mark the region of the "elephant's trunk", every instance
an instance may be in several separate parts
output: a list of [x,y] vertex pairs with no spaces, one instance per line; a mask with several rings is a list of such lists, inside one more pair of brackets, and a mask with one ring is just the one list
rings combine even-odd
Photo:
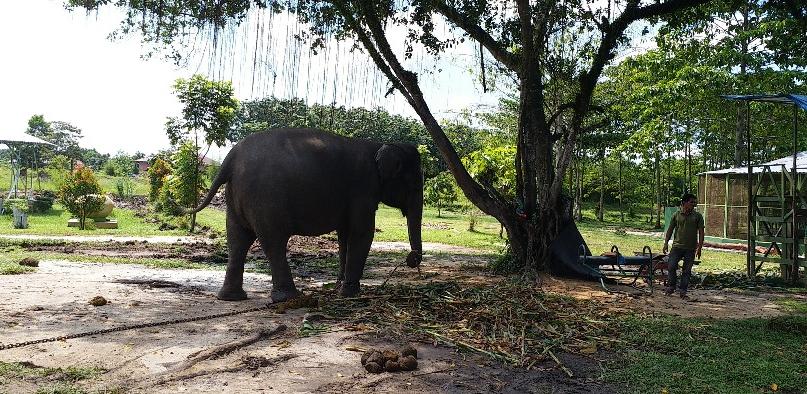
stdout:
[[420,265],[422,258],[422,245],[421,230],[423,207],[423,194],[422,189],[409,198],[407,213],[407,225],[411,251],[408,256],[406,261],[408,266],[412,268],[416,268]]

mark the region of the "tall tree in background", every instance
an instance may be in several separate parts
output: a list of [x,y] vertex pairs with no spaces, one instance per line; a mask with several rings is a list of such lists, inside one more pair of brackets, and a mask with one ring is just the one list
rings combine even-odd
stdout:
[[[353,40],[360,44],[397,93],[401,94],[420,117],[459,186],[472,203],[501,222],[507,230],[511,250],[517,263],[530,270],[543,269],[548,262],[549,246],[569,215],[561,195],[564,176],[580,134],[585,129],[594,90],[604,68],[613,58],[620,44],[627,43],[626,30],[636,21],[653,19],[701,4],[708,0],[616,0],[605,2],[592,0],[487,2],[472,0],[442,1],[438,0],[381,2],[344,0],[292,2],[274,0],[217,2],[213,8],[206,2],[169,3],[119,0],[113,3],[127,11],[123,31],[139,27],[146,41],[159,44],[178,40],[199,27],[212,28],[219,36],[229,24],[242,22],[252,7],[293,12],[311,28],[305,35],[317,47],[330,39]],[[418,44],[431,54],[438,55],[467,39],[478,42],[495,61],[489,63],[518,83],[519,109],[515,158],[516,188],[515,199],[508,199],[492,188],[486,188],[472,178],[440,124],[434,117],[422,92],[418,76],[407,62]],[[547,89],[555,75],[570,76],[569,98],[556,101]],[[111,2],[105,0],[69,0],[67,4],[92,10]],[[392,46],[388,34],[394,28],[408,31],[402,47]],[[437,26],[444,23],[452,30],[444,35]],[[566,73],[556,72],[562,66]],[[561,128],[557,122],[565,119]]]
[[[232,86],[230,82],[211,81],[200,75],[195,75],[188,79],[177,79],[174,86],[174,91],[183,106],[182,118],[172,117],[166,123],[166,132],[173,146],[189,141],[193,146],[197,163],[190,173],[192,179],[181,179],[185,184],[190,185],[195,190],[194,199],[183,199],[184,203],[193,202],[189,207],[193,207],[198,204],[198,196],[200,192],[200,178],[199,169],[207,152],[200,154],[200,143],[205,142],[208,150],[213,143],[220,147],[224,145],[234,126],[239,103],[233,94]],[[196,215],[192,214],[189,229],[192,233],[195,226]]]
[[[734,81],[723,93],[735,94],[786,93],[797,92],[805,79],[807,66],[807,2],[791,0],[717,0],[680,14],[668,15],[663,19],[668,23],[660,29],[658,43],[662,51],[669,52],[685,57],[693,64],[705,65],[732,74]],[[745,106],[738,105],[734,141],[733,166],[744,165]]]
[[50,123],[52,133],[48,140],[55,145],[51,156],[60,155],[67,157],[70,161],[72,169],[74,167],[76,160],[81,159],[81,149],[79,146],[79,141],[82,137],[82,130],[75,126],[67,122],[59,121],[54,121]]
[[[26,133],[51,143],[52,145],[20,145],[19,150],[20,168],[36,168],[41,169],[47,166],[54,157],[63,156],[69,160],[71,169],[73,165],[81,156],[81,150],[78,143],[82,136],[82,130],[68,123],[60,121],[46,121],[43,115],[34,115],[29,119]],[[35,175],[38,182],[40,174],[28,173],[33,179]]]

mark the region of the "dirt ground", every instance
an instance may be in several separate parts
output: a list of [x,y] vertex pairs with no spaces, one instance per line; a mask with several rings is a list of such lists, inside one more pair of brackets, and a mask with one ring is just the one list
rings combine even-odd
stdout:
[[[419,342],[399,334],[383,333],[309,313],[303,308],[280,313],[266,309],[229,317],[109,333],[0,351],[0,362],[24,362],[31,367],[99,367],[105,371],[98,377],[75,384],[87,391],[116,389],[135,393],[218,392],[244,393],[259,392],[491,392],[604,393],[619,391],[619,387],[603,386],[598,379],[605,354],[586,355],[558,354],[574,377],[570,377],[551,362],[540,364],[528,371],[501,364],[485,357],[433,343]],[[146,322],[153,322],[254,308],[270,303],[271,277],[261,274],[245,273],[245,288],[251,299],[236,303],[216,300],[215,293],[223,281],[224,271],[152,269],[137,265],[42,261],[34,274],[0,276],[0,343],[11,343]],[[610,309],[720,318],[778,315],[782,313],[775,301],[780,295],[696,289],[688,303],[657,291],[650,295],[627,286],[613,286],[617,292],[607,293],[596,283],[547,277],[541,283],[543,290],[604,302]],[[430,244],[424,259],[422,276],[404,266],[392,273],[398,262],[382,256],[374,265],[362,285],[373,286],[384,282],[458,280],[495,284],[496,280],[481,270],[486,258]],[[418,349],[419,369],[409,372],[370,374],[360,364],[361,351],[372,347],[397,348],[409,342]],[[133,241],[85,248],[71,244],[51,245],[46,248],[71,248],[70,253],[93,255],[126,254],[140,256],[195,254],[208,243],[185,244],[184,249]],[[285,325],[285,330],[221,356],[189,365],[188,356]],[[302,259],[317,249],[320,257],[336,253],[331,240],[302,241],[292,244],[290,256]],[[0,392],[17,393],[34,392],[53,383],[46,379],[0,379]],[[316,289],[334,280],[335,273],[308,271],[297,277],[300,289]],[[301,328],[318,319],[327,324],[327,331],[309,336],[301,335]],[[105,306],[91,306],[88,301],[99,294],[109,301]],[[406,245],[376,244],[378,250],[398,249]]]

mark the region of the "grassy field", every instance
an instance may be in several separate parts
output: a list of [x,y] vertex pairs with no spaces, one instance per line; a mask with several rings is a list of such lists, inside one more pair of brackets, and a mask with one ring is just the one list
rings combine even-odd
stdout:
[[[435,208],[425,207],[424,212],[422,234],[423,241],[468,247],[489,254],[499,254],[504,248],[507,240],[499,237],[500,224],[490,216],[472,216],[466,213],[444,210],[439,218]],[[69,235],[155,236],[160,235],[188,235],[187,231],[182,229],[160,230],[159,223],[148,222],[127,209],[116,208],[110,216],[118,221],[119,229],[99,229],[91,228],[83,231],[66,225],[71,215],[57,203],[51,211],[43,214],[29,214],[29,229],[13,229],[11,215],[0,215],[0,234]],[[617,245],[622,253],[629,254],[648,246],[655,252],[660,252],[663,246],[660,233],[647,233],[643,235],[629,234],[622,231],[614,231],[613,227],[587,219],[577,224],[592,253],[597,254],[609,251],[613,245]],[[381,204],[376,215],[376,241],[408,241],[406,222],[400,211]],[[707,272],[730,271],[743,271],[745,266],[745,255],[741,253],[705,250],[698,270]],[[225,235],[225,212],[214,208],[206,208],[197,215],[197,223],[201,226],[207,226],[220,235]],[[170,221],[177,225],[188,220],[161,216],[163,220]],[[471,219],[475,222],[473,231],[469,230]]]
[[[488,216],[476,217],[475,231],[469,231],[469,215],[443,210],[441,217],[437,217],[437,210],[426,206],[424,210],[422,229],[423,242],[433,242],[474,248],[486,253],[499,253],[505,245],[505,240],[499,237],[499,225],[496,220]],[[376,228],[375,241],[401,241],[408,242],[406,220],[398,209],[388,207],[381,204],[376,214]],[[197,221],[200,225],[207,226],[223,234],[225,233],[225,214],[222,210],[207,208],[197,214]]]
[[158,224],[145,222],[142,218],[136,217],[133,210],[115,208],[109,218],[118,220],[119,229],[101,229],[93,228],[91,221],[88,229],[80,230],[76,227],[68,227],[67,223],[71,216],[60,204],[56,203],[51,210],[45,213],[32,213],[28,215],[29,229],[14,229],[12,224],[13,218],[9,215],[0,215],[0,234],[23,234],[46,235],[85,235],[89,236],[102,235],[135,236],[172,235],[182,235],[188,232],[180,230],[171,230],[163,231],[159,230]]
[[[39,180],[29,178],[27,188],[35,191],[44,190],[56,191],[56,186],[53,180],[55,178],[50,170],[43,170],[50,175]],[[125,177],[119,177],[109,176],[100,171],[93,172],[98,181],[101,188],[104,193],[115,193],[117,189],[117,184],[119,180],[123,180]],[[148,184],[144,173],[136,176],[127,178],[131,181],[133,195],[148,195]],[[6,162],[4,165],[0,165],[0,189],[4,198],[8,190],[11,177],[11,171]],[[23,179],[18,186],[18,190],[22,192],[24,188]]]
[[620,349],[622,355],[606,363],[605,380],[629,386],[628,392],[643,393],[750,393],[775,392],[804,393],[807,386],[807,314],[763,319],[759,318],[719,320],[707,319],[686,319],[674,317],[633,317],[617,322],[620,331],[626,333],[624,345]]

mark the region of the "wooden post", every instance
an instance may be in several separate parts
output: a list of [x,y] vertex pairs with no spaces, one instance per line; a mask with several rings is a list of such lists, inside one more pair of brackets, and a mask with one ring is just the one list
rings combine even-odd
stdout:
[[748,222],[747,249],[747,275],[753,278],[756,274],[754,258],[755,254],[755,248],[754,241],[755,235],[752,226],[754,203],[752,188],[753,178],[753,173],[751,161],[750,109],[750,102],[746,101],[746,137],[747,169],[747,183],[748,205],[747,218]]
[[793,133],[793,163],[791,184],[792,212],[792,240],[793,244],[792,251],[792,265],[789,267],[790,271],[784,279],[788,277],[794,282],[798,279],[798,275],[800,244],[800,237],[797,230],[798,219],[797,216],[798,211],[797,206],[797,191],[796,187],[797,177],[798,132],[798,109],[795,103],[793,105],[794,126]]
[[725,174],[724,180],[725,185],[724,204],[723,227],[723,238],[728,238],[728,231],[729,209],[729,199],[730,187],[729,182],[730,174]]
[[[702,215],[704,219],[705,232],[710,229],[707,225],[708,221],[708,212],[709,206],[708,202],[709,186],[709,176],[708,172],[704,172],[704,192],[702,202],[703,210]],[[708,233],[704,235],[709,235]],[[700,177],[699,180],[700,183]]]

